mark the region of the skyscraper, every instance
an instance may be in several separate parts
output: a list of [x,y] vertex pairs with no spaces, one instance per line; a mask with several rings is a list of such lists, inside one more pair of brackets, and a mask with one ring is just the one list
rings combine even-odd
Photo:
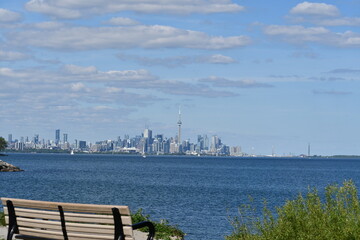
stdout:
[[181,145],[181,127],[182,123],[181,118],[181,111],[179,106],[179,119],[177,123],[178,125],[178,144]]
[[56,145],[59,144],[60,140],[60,129],[57,129],[55,132],[55,143]]
[[144,130],[143,137],[143,153],[147,153],[151,152],[151,149],[152,139],[153,141],[152,136],[152,130],[151,130],[147,128]]

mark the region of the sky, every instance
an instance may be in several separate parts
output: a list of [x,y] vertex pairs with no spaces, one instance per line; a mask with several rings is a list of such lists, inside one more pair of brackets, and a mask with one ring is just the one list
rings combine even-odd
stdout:
[[314,2],[287,0],[268,1],[232,0],[122,0],[18,0],[12,1],[0,0],[0,135],[6,138],[11,133],[14,139],[39,134],[40,138],[55,139],[55,129],[68,134],[70,142],[76,139],[93,142],[101,140],[116,139],[127,134],[131,136],[140,135],[147,126],[156,134],[163,134],[167,137],[174,137],[177,133],[178,112],[180,107],[182,123],[182,137],[196,143],[197,134],[218,135],[226,145],[241,146],[243,151],[250,154],[307,154],[310,143],[312,155],[360,155],[360,60],[360,0],[334,0]]

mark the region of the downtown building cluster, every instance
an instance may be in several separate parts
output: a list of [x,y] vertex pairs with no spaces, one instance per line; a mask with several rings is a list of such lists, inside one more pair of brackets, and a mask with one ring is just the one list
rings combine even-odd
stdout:
[[179,109],[179,118],[177,123],[178,127],[178,135],[167,139],[163,134],[153,135],[150,129],[146,128],[141,135],[129,138],[129,135],[125,135],[124,138],[119,137],[115,140],[111,140],[99,141],[94,143],[89,143],[75,139],[73,143],[69,143],[67,133],[63,133],[62,138],[61,137],[60,129],[55,130],[55,140],[50,140],[40,139],[39,134],[35,134],[33,138],[23,137],[13,140],[12,134],[8,134],[8,149],[11,150],[21,151],[38,150],[58,150],[76,152],[103,153],[111,152],[114,153],[126,153],[149,154],[155,154],[159,155],[166,154],[210,155],[220,155],[243,156],[240,146],[230,147],[222,143],[221,139],[215,135],[208,137],[206,134],[202,135],[198,135],[196,143],[193,143],[188,140],[182,141],[181,136],[182,136],[181,127],[182,127],[181,114]]
[[22,151],[51,150],[58,150],[78,152],[99,153],[124,153],[147,154],[155,154],[159,155],[168,154],[208,155],[223,155],[242,156],[241,147],[230,147],[222,143],[221,139],[215,135],[208,137],[206,134],[202,135],[198,135],[196,143],[193,143],[188,140],[180,141],[179,136],[167,138],[162,134],[153,135],[151,130],[148,128],[144,130],[142,134],[134,137],[126,135],[122,138],[120,136],[115,140],[110,140],[98,141],[94,143],[75,139],[72,143],[69,142],[67,133],[60,135],[60,129],[55,130],[55,140],[50,140],[40,139],[39,134],[35,134],[32,138],[26,137],[22,137],[19,139],[13,139],[13,135],[9,133],[7,141],[8,145],[7,149],[10,150]]

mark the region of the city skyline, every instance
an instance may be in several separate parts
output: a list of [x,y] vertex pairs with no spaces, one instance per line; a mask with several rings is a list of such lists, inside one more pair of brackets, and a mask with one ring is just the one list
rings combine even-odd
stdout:
[[[114,138],[128,134],[135,137],[145,125],[167,136],[179,135],[181,139],[194,139],[199,134],[218,135],[228,146],[242,146],[243,152],[261,155],[268,155],[274,152],[280,155],[292,153],[296,155],[307,153],[310,142],[312,155],[360,155],[359,127],[360,113],[357,106],[360,101],[360,68],[358,62],[360,51],[360,0],[292,1],[280,0],[275,3],[268,1],[233,0],[165,1],[102,1],[20,0],[16,1],[1,1],[0,7],[0,135],[6,137],[10,132],[15,136],[38,134],[47,139],[53,138],[53,130],[62,129],[72,137],[94,142],[99,139]],[[181,106],[181,125],[177,124],[179,106]]]
[[[68,139],[68,133],[63,133],[63,139],[60,138],[61,133],[61,129],[56,129],[54,139],[49,139],[41,138],[39,134],[35,134],[32,138],[28,136],[22,136],[19,138],[13,138],[13,134],[8,134],[7,142],[8,144],[6,149],[18,151],[58,150],[69,151],[73,154],[74,150],[78,152],[88,152],[92,153],[107,152],[129,153],[152,154],[176,154],[199,155],[214,155],[248,156],[250,155],[241,151],[241,146],[228,146],[222,142],[220,138],[216,135],[208,137],[206,134],[198,134],[195,143],[189,139],[183,141],[180,139],[181,129],[179,127],[179,135],[167,137],[162,134],[153,135],[152,130],[146,127],[142,134],[130,137],[127,133],[122,139],[120,135],[116,139],[98,140],[93,143],[82,140],[74,139],[72,143]],[[178,126],[181,121],[179,119]]]

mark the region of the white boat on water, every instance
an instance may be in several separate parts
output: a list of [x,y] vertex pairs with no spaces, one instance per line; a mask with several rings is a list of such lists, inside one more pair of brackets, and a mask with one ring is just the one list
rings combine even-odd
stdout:
[[72,150],[71,149],[70,155],[74,155],[74,151]]

